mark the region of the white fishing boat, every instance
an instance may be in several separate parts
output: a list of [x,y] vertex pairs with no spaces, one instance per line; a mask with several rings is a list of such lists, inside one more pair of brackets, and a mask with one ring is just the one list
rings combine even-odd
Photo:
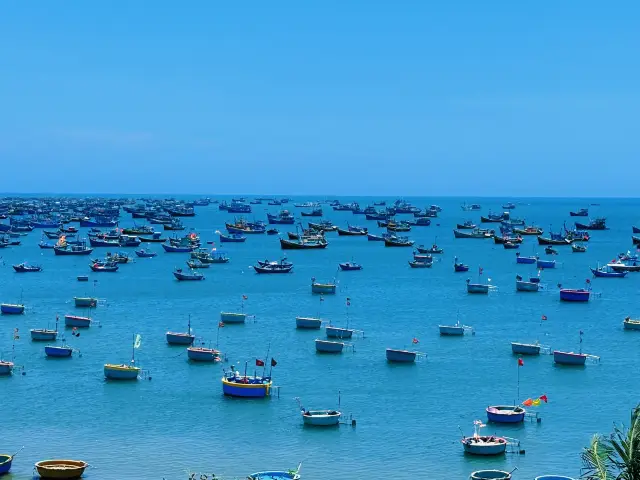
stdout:
[[636,320],[629,318],[631,317],[626,317],[623,321],[623,328],[626,330],[640,330],[640,320]]
[[473,327],[464,325],[458,320],[454,325],[439,325],[439,329],[440,335],[447,336],[461,336],[465,334],[465,332],[469,332],[473,333]]
[[471,436],[463,436],[461,443],[463,444],[464,452],[470,454],[475,455],[492,456],[504,454],[506,451],[508,443],[507,439],[503,437],[491,435],[480,435],[480,431],[485,426],[481,421],[477,420],[474,423],[474,434]]

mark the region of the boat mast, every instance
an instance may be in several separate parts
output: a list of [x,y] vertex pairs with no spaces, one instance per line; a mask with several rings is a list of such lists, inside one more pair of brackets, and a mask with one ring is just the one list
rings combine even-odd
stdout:
[[580,330],[579,335],[579,353],[581,356],[582,352],[582,346],[583,338],[582,340],[583,332],[584,331]]
[[135,362],[135,333],[133,333],[132,336],[132,357],[131,364],[134,364]]
[[267,354],[265,358],[265,360],[263,366],[263,378],[264,378],[266,370],[266,366],[267,360],[269,356],[270,348],[270,343],[269,341],[268,347]]
[[191,328],[190,317],[190,313],[188,316],[188,330],[187,334],[190,335],[191,335]]

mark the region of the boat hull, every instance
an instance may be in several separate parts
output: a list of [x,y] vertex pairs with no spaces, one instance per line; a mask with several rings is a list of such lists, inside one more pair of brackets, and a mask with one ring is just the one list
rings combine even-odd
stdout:
[[82,461],[68,460],[48,460],[38,462],[34,465],[41,479],[76,479],[81,477],[85,470],[88,464]]
[[331,413],[326,411],[308,411],[302,413],[301,417],[302,415],[304,425],[327,427],[328,426],[335,426],[339,424],[341,416],[340,412]]
[[219,352],[213,349],[194,347],[196,348],[188,348],[187,353],[188,359],[195,362],[214,362],[220,359]]
[[336,292],[336,285],[330,284],[318,284],[314,283],[313,285],[312,283],[312,293],[315,294],[335,294]]
[[96,298],[82,297],[74,297],[74,302],[76,307],[87,308],[95,308],[97,305],[98,300]]
[[520,292],[538,292],[539,290],[539,283],[520,281],[516,281],[516,290]]
[[182,333],[166,332],[166,340],[169,345],[192,345],[195,339],[195,336],[186,333]]
[[261,384],[245,384],[232,382],[223,377],[222,381],[223,387],[223,394],[227,396],[247,398],[263,398],[269,396],[272,384],[271,381]]
[[464,329],[463,327],[453,326],[446,326],[440,325],[439,328],[440,335],[449,336],[460,336],[464,335]]
[[354,330],[342,328],[327,326],[325,330],[327,338],[352,338]]
[[560,300],[567,302],[589,302],[590,293],[589,291],[581,290],[572,290],[560,289]]
[[31,341],[52,341],[56,340],[57,336],[57,331],[40,329],[30,329]]
[[245,323],[247,314],[243,313],[239,313],[221,312],[220,315],[220,319],[223,323],[236,324]]
[[62,358],[71,357],[73,349],[69,347],[55,346],[45,346],[45,353],[47,357]]
[[1,304],[0,307],[0,313],[7,315],[16,315],[23,314],[25,309],[24,305],[6,304]]
[[6,455],[2,454],[1,456],[0,454],[0,475],[6,474],[10,471],[12,464],[13,457],[10,455]]
[[104,367],[104,374],[105,378],[113,380],[137,380],[140,373],[141,369],[137,367],[126,366],[122,365],[116,365],[106,364]]
[[515,406],[491,406],[486,409],[488,422],[497,423],[519,423],[524,421],[526,411],[523,408]]
[[582,354],[570,352],[553,351],[554,361],[556,364],[581,366],[585,364],[587,356],[586,354]]
[[511,480],[512,476],[510,472],[495,470],[483,470],[479,471],[472,472],[470,476],[470,480]]
[[465,453],[474,455],[489,456],[493,456],[497,455],[504,454],[506,450],[506,444],[499,444],[481,445],[469,443],[463,443]]
[[2,361],[0,361],[0,376],[7,376],[12,374],[12,372],[14,365],[12,362]]
[[489,286],[488,285],[478,284],[473,284],[469,283],[468,285],[467,283],[467,292],[470,294],[488,294],[489,290]]
[[416,352],[409,351],[403,350],[398,350],[386,348],[386,357],[388,362],[401,363],[411,363],[415,362],[416,356]]
[[317,318],[301,317],[296,317],[296,328],[301,329],[320,329],[321,327],[322,320]]
[[317,339],[315,342],[316,351],[320,353],[340,353],[343,351],[344,345],[343,343],[339,342],[330,341]]
[[91,319],[88,317],[83,317],[72,315],[65,315],[65,326],[69,327],[86,328],[91,327]]
[[624,320],[623,324],[623,328],[626,330],[640,330],[640,321],[634,320]]
[[534,344],[527,344],[512,342],[511,345],[512,349],[512,353],[522,355],[539,355],[541,349],[540,345]]

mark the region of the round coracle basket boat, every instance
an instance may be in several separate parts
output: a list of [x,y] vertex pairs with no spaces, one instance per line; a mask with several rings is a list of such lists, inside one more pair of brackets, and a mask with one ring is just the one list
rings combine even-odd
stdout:
[[511,480],[511,473],[503,471],[497,470],[482,470],[474,472],[470,475],[470,480]]
[[36,470],[42,479],[63,479],[67,480],[80,478],[88,466],[87,462],[75,460],[58,459],[54,460],[46,460],[38,462],[35,465]]

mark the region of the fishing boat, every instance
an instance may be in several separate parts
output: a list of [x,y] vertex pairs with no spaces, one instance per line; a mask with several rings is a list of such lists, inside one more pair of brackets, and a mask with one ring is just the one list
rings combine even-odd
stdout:
[[257,274],[269,274],[290,273],[294,265],[289,263],[282,264],[273,262],[273,263],[270,262],[263,265],[254,265],[253,267]]
[[25,306],[21,304],[8,304],[4,303],[0,305],[0,313],[4,315],[15,315],[24,314]]
[[176,245],[163,243],[162,246],[166,253],[188,253],[194,251],[198,246],[193,244],[189,245],[185,244],[180,245]]
[[495,232],[492,230],[477,229],[477,228],[469,232],[458,230],[454,230],[454,237],[460,239],[489,239],[495,237]]
[[558,246],[571,245],[572,241],[564,237],[547,237],[537,236],[537,240],[539,245],[551,245]]
[[545,254],[550,255],[558,255],[558,251],[556,250],[552,247],[551,246],[547,246],[545,249]]
[[480,435],[481,428],[485,426],[480,420],[474,422],[474,434],[468,437],[464,435],[461,441],[465,453],[475,455],[480,455],[487,456],[505,454],[508,442],[505,438],[497,436],[490,436]]
[[540,288],[539,278],[533,278],[530,280],[537,280],[535,281],[524,281],[522,276],[518,275],[516,277],[516,291],[521,292],[538,292]]
[[53,249],[55,248],[55,244],[49,242],[45,242],[44,240],[38,243],[39,248],[44,249]]
[[12,466],[12,461],[19,451],[12,455],[6,454],[0,454],[0,476],[9,473],[10,470]]
[[519,249],[519,246],[521,246],[517,243],[512,243],[508,241],[502,244],[504,249]]
[[302,407],[301,412],[304,425],[321,426],[334,426],[339,424],[341,416],[341,412],[336,410],[307,410]]
[[412,261],[408,261],[409,264],[411,268],[430,268],[433,266],[433,262],[421,259],[415,259]]
[[539,269],[551,269],[555,268],[556,264],[556,260],[550,260],[540,259],[538,256],[536,259],[536,267]]
[[636,320],[629,318],[631,317],[626,317],[623,321],[623,328],[626,330],[640,330],[640,320]]
[[310,230],[314,230],[320,232],[328,232],[337,231],[338,227],[334,225],[330,220],[324,220],[317,223],[308,222],[308,226]]
[[71,357],[73,352],[73,348],[67,345],[63,345],[57,346],[59,345],[48,345],[44,347],[46,357],[59,358],[66,358]]
[[74,301],[75,307],[95,308],[98,304],[98,300],[97,298],[89,297],[74,297]]
[[401,349],[396,349],[386,348],[386,358],[388,362],[393,363],[415,363],[416,357],[425,355],[420,352],[413,351]]
[[296,317],[296,328],[301,329],[320,329],[323,321],[319,318],[305,317]]
[[187,356],[190,361],[197,362],[219,362],[221,359],[221,352],[216,349],[209,348],[203,347],[194,347],[192,346],[187,348]]
[[0,376],[7,376],[12,374],[14,367],[15,366],[13,362],[4,360],[3,361],[0,357]]
[[527,343],[511,342],[512,353],[519,355],[528,355],[532,356],[539,355],[541,351],[542,346],[538,342],[532,343]]
[[233,223],[225,223],[225,226],[229,234],[261,234],[265,233],[266,229],[265,225],[261,223],[252,223],[248,222],[242,218],[241,218]]
[[150,237],[143,237],[145,236],[139,237],[139,238],[141,242],[154,243],[162,243],[166,242],[167,238],[163,238],[160,233],[155,233]]
[[579,336],[579,353],[571,352],[565,352],[557,350],[553,352],[554,360],[555,364],[578,366],[584,366],[588,357],[595,361],[599,361],[599,357],[591,355],[586,354],[582,352],[583,335],[583,331],[580,329]]
[[527,226],[523,228],[515,228],[514,227],[513,232],[518,235],[533,235],[537,236],[543,234],[543,229],[539,227],[535,226]]
[[83,328],[87,328],[91,326],[92,320],[90,317],[85,317],[73,315],[65,315],[65,327]]
[[473,333],[473,328],[469,326],[463,325],[459,320],[453,325],[439,325],[439,332],[441,336],[460,336],[464,335],[466,331]]
[[607,264],[606,266],[614,271],[619,272],[636,272],[640,271],[640,264],[639,266],[635,260],[633,263],[623,261],[619,259]]
[[297,470],[287,471],[267,471],[254,473],[247,476],[247,480],[300,480],[301,478],[299,473],[300,469],[300,464]]
[[163,230],[168,231],[181,231],[186,229],[184,228],[186,228],[182,222],[174,218],[171,222],[167,223],[163,223]]
[[88,255],[93,252],[93,248],[87,247],[83,241],[79,244],[70,244],[65,241],[62,243],[59,241],[53,248],[55,255],[63,256],[80,255]]
[[435,243],[431,246],[432,247],[426,248],[422,245],[416,247],[416,250],[421,254],[443,254],[444,250],[441,248]]
[[276,215],[267,213],[268,224],[294,224],[295,220],[294,215],[287,210],[283,210]]
[[266,230],[267,235],[275,235],[279,234],[279,231],[275,228],[271,228]]
[[190,345],[195,341],[195,336],[191,332],[190,314],[188,320],[188,327],[187,332],[174,332],[168,331],[166,334],[166,340],[169,345]]
[[413,246],[414,242],[407,237],[396,236],[384,237],[385,247],[409,247]]
[[221,243],[242,243],[246,241],[247,237],[241,234],[230,234],[226,235],[221,233],[220,232],[219,237]]
[[587,247],[586,246],[575,243],[574,242],[571,246],[573,252],[576,253],[583,253],[587,251]]
[[607,278],[625,278],[629,271],[615,271],[610,268],[612,267],[604,266],[603,267],[591,268],[590,269],[594,276],[594,277]]
[[119,265],[113,262],[109,262],[101,263],[96,262],[91,264],[90,263],[90,267],[93,272],[117,272],[119,268]]
[[[470,474],[470,480],[512,480],[512,472],[509,472],[497,470],[478,470],[480,471],[475,471]],[[565,479],[559,478],[556,480],[563,480]],[[554,480],[552,479],[546,479],[549,480]]]
[[516,252],[516,263],[519,264],[534,264],[538,261],[536,256],[523,256],[519,253],[521,252]]
[[138,333],[133,335],[132,352],[132,358],[129,364],[105,364],[103,369],[105,378],[111,380],[137,380],[141,372],[141,368],[136,366],[135,365],[135,350],[139,348],[141,344],[141,337]]
[[192,260],[187,260],[187,266],[192,269],[200,269],[209,268],[210,264],[209,263],[205,263],[198,259],[190,259]]
[[470,220],[468,220],[461,224],[457,222],[456,228],[457,226],[457,230],[473,230],[477,228],[477,225],[475,224]]
[[339,268],[343,271],[349,271],[362,270],[362,265],[356,263],[352,261],[350,262],[339,263]]
[[246,319],[248,315],[246,313],[220,312],[220,321],[225,324],[236,324],[245,323]]
[[30,265],[25,262],[23,262],[23,263],[15,265],[13,265],[13,269],[18,273],[23,273],[40,272],[42,269],[42,267],[38,265]]
[[481,223],[500,223],[504,221],[509,219],[509,215],[508,212],[504,212],[503,214],[499,215],[492,214],[490,213],[486,216],[481,216]]
[[341,228],[337,228],[338,235],[343,236],[363,236],[367,235],[368,231],[368,229],[363,227],[355,226],[349,226],[346,230]]
[[590,297],[590,290],[584,289],[564,289],[560,288],[560,300],[567,302],[588,302]]
[[328,243],[324,238],[320,238],[312,239],[301,238],[297,240],[288,240],[281,238],[279,239],[282,250],[291,249],[322,249],[327,247]]
[[303,211],[301,211],[301,216],[308,217],[321,217],[323,216],[323,212],[322,208],[318,207],[319,208],[315,208],[309,212]]
[[157,253],[143,248],[144,249],[136,250],[135,253],[138,257],[145,258],[151,258],[157,256]]
[[582,208],[576,211],[570,211],[569,213],[571,217],[587,217],[588,215],[588,209],[586,208]]
[[602,217],[594,219],[587,224],[583,224],[579,222],[575,222],[576,229],[585,230],[607,230],[608,228],[606,225],[606,219]]
[[486,410],[488,421],[495,423],[518,423],[524,421],[526,410],[519,406],[514,406],[498,405],[496,406],[489,406]]
[[490,285],[486,284],[475,283],[471,283],[470,279],[467,279],[466,283],[467,287],[467,293],[472,294],[488,294],[490,287]]
[[35,469],[38,473],[39,477],[43,479],[71,480],[80,478],[83,474],[85,470],[89,465],[86,462],[82,461],[63,459],[57,460],[46,460],[35,463]]
[[317,282],[314,276],[311,282],[311,290],[313,294],[335,294],[337,285],[336,285],[335,281],[332,283],[321,283]]
[[460,262],[458,262],[458,257],[454,257],[454,272],[466,272],[469,270],[469,266],[464,264]]
[[385,235],[389,235],[390,234],[379,235],[371,234],[367,234],[368,241],[385,241]]
[[31,341],[55,341],[58,333],[57,328],[57,319],[56,322],[56,330],[44,329],[30,329]]
[[227,396],[250,398],[263,398],[269,396],[271,392],[272,384],[271,376],[257,376],[259,375],[250,376],[246,375],[246,368],[245,375],[241,375],[240,372],[232,370],[224,373],[222,380],[223,394]]
[[345,343],[341,342],[325,340],[317,339],[316,338],[315,343],[316,351],[320,353],[342,353]]
[[523,238],[519,236],[514,237],[509,235],[497,236],[497,235],[493,237],[493,239],[495,244],[503,244],[508,243],[515,244],[519,244],[523,242]]
[[192,270],[188,273],[183,272],[182,268],[178,268],[172,273],[178,281],[200,281],[205,279],[204,275],[198,272]]

